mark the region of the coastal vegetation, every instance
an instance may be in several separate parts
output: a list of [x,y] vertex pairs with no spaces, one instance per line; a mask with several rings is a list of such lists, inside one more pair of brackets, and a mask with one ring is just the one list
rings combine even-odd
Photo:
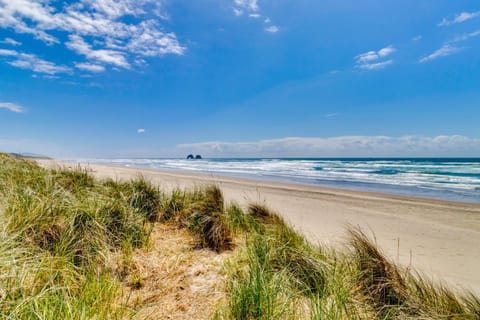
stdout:
[[423,274],[396,264],[383,254],[372,239],[358,228],[348,227],[349,241],[343,249],[310,243],[278,214],[261,203],[252,203],[244,208],[234,203],[225,203],[220,187],[207,186],[186,190],[165,191],[142,177],[129,181],[95,178],[91,172],[81,167],[46,169],[32,161],[0,154],[0,318],[7,319],[329,319],[480,319],[480,298],[469,292],[459,291],[440,283],[435,283]]

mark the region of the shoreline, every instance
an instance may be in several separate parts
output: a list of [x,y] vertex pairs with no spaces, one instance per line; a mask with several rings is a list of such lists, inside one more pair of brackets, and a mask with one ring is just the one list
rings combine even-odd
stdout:
[[35,159],[45,161],[54,161],[68,165],[76,165],[92,167],[100,167],[123,168],[144,172],[159,173],[176,177],[201,179],[209,180],[213,178],[220,181],[225,181],[232,182],[241,181],[246,183],[261,184],[272,187],[275,186],[280,189],[286,186],[289,188],[300,189],[304,188],[305,190],[329,192],[333,194],[343,193],[353,195],[358,194],[376,196],[407,201],[411,200],[416,201],[429,202],[433,203],[471,206],[475,208],[480,207],[480,202],[462,201],[440,199],[431,197],[425,197],[407,194],[399,194],[386,192],[366,190],[356,189],[345,187],[345,188],[334,186],[304,183],[304,182],[270,178],[266,178],[237,175],[231,175],[214,172],[209,173],[200,171],[197,172],[185,170],[167,169],[158,169],[135,166],[131,166],[111,164],[84,162],[79,162],[58,160],[46,159]]
[[[434,169],[423,168],[420,164],[418,171],[402,164],[378,164],[370,165],[361,163],[359,168],[357,164],[344,164],[336,165],[316,163],[306,165],[299,163],[299,167],[292,170],[291,164],[282,162],[278,168],[277,164],[263,163],[263,159],[256,159],[252,165],[256,170],[250,170],[242,163],[242,159],[227,159],[225,166],[218,166],[215,161],[197,165],[195,161],[177,160],[180,162],[170,163],[171,159],[143,159],[139,162],[129,159],[114,161],[87,159],[75,159],[69,161],[83,163],[120,166],[167,172],[182,172],[188,174],[203,174],[236,178],[301,185],[347,190],[378,193],[409,197],[424,198],[466,203],[480,204],[480,188],[473,183],[478,176],[474,173],[458,173],[454,170],[444,168],[449,162],[434,164]],[[375,163],[381,159],[366,159]],[[461,163],[468,159],[454,159]],[[430,161],[430,157],[419,160]],[[439,158],[434,160],[448,161],[448,160]],[[285,159],[272,159],[280,162]],[[472,178],[462,178],[468,176],[472,174]],[[313,162],[322,159],[312,159]],[[313,174],[308,170],[314,170]],[[272,165],[276,168],[271,170]],[[355,161],[361,159],[350,159]],[[323,174],[317,172],[328,172]],[[400,160],[410,160],[405,158]],[[230,165],[233,160],[234,165]]]
[[125,179],[133,178],[141,174],[167,191],[177,187],[186,188],[207,184],[217,184],[223,191],[226,201],[235,201],[244,206],[250,202],[261,202],[276,211],[312,242],[319,242],[336,246],[345,246],[345,225],[359,226],[370,236],[374,234],[377,243],[391,259],[407,267],[411,266],[437,280],[442,279],[454,285],[480,294],[480,275],[477,271],[480,261],[480,251],[477,246],[480,241],[480,204],[458,202],[385,194],[374,192],[348,190],[288,183],[229,177],[211,174],[176,172],[111,165],[38,160],[42,166],[81,166],[90,169],[95,176],[102,178]]

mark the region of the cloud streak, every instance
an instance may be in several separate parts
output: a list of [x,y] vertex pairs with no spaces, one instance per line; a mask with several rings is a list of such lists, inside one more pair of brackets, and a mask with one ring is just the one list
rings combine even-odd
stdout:
[[105,67],[102,65],[95,64],[89,63],[75,63],[75,67],[78,69],[82,70],[96,73],[105,71]]
[[17,104],[12,103],[8,102],[0,102],[0,109],[5,109],[12,112],[18,113],[22,113],[26,110],[23,107]]
[[0,41],[0,43],[8,44],[9,45],[14,46],[18,46],[22,45],[22,43],[15,40],[11,38],[6,38],[2,41]]
[[396,50],[393,46],[389,46],[376,51],[370,51],[360,54],[355,57],[356,63],[356,67],[362,69],[369,70],[373,70],[382,69],[389,65],[393,64],[393,59],[384,60],[396,51]]
[[14,50],[4,49],[0,49],[0,56],[10,57],[10,59],[7,63],[16,68],[31,70],[35,72],[51,75],[62,73],[71,73],[72,69],[65,66],[57,65],[54,63],[40,58],[33,54],[18,52]]
[[480,11],[475,11],[477,12],[464,12],[457,14],[454,18],[450,19],[445,18],[437,25],[440,26],[450,26],[450,25],[462,23],[480,16]]
[[454,47],[449,44],[444,44],[443,46],[435,51],[429,55],[424,57],[419,60],[420,63],[424,63],[443,57],[449,56],[457,53],[461,51],[463,48]]
[[108,50],[104,49],[96,50],[92,49],[90,45],[85,42],[83,38],[77,35],[71,35],[68,42],[66,44],[67,47],[72,50],[79,54],[84,56],[91,60],[101,63],[111,64],[120,67],[126,68],[126,69],[130,68],[130,64],[126,61],[125,54],[119,51],[113,50]]
[[380,136],[346,136],[323,138],[310,138],[296,137],[248,142],[224,142],[220,141],[186,144],[181,144],[176,147],[177,154],[197,153],[210,157],[407,157],[436,156],[440,157],[455,156],[480,156],[480,139],[456,135],[446,136],[442,135],[433,137],[407,136],[398,137]]
[[467,33],[457,36],[450,41],[450,43],[453,43],[465,41],[471,38],[475,37],[480,36],[480,30],[478,30],[471,32]]

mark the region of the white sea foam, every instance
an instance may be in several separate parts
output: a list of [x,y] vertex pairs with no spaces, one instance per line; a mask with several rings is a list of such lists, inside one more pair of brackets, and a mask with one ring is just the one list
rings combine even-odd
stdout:
[[453,193],[459,196],[475,202],[480,202],[480,160],[465,160],[457,161],[450,159],[443,161],[438,159],[424,160],[409,159],[393,160],[349,160],[301,159],[297,160],[287,159],[222,159],[200,160],[164,159],[90,159],[91,162],[104,163],[142,167],[163,170],[177,170],[253,177],[278,179],[313,184],[335,183],[337,185],[344,184],[347,188],[349,184],[364,185],[375,185],[395,187],[410,188],[417,190],[427,190]]

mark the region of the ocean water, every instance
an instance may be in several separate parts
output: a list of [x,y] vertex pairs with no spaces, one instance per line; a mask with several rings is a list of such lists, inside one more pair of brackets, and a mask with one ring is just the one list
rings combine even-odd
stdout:
[[196,160],[174,159],[87,159],[91,162],[114,164],[116,165],[164,170],[178,170],[190,172],[198,172],[241,177],[290,182],[312,185],[326,186],[356,190],[381,192],[386,193],[456,201],[480,203],[480,158],[474,159],[453,158],[443,159],[436,158],[426,159],[418,159],[413,159],[212,159]]

